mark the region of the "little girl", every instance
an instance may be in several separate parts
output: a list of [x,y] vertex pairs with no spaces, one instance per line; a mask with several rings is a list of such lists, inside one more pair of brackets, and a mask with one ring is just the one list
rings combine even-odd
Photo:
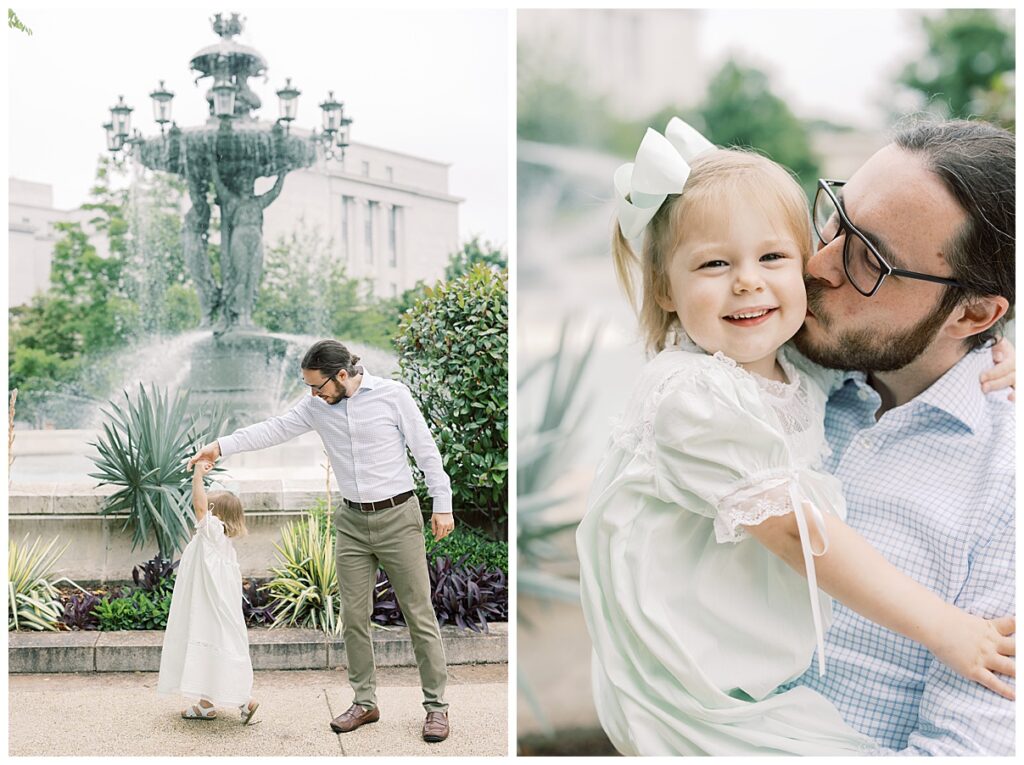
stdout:
[[207,497],[202,478],[213,469],[213,463],[205,460],[196,463],[193,478],[193,505],[197,521],[195,533],[183,552],[176,577],[163,645],[157,693],[198,697],[199,701],[182,711],[182,718],[208,720],[216,718],[215,704],[239,706],[243,724],[251,723],[259,704],[250,698],[253,674],[243,613],[241,575],[231,538],[246,534],[243,508],[237,497],[229,492],[214,492]]
[[[619,279],[632,298],[634,266],[642,270],[641,324],[649,345],[660,353],[646,365],[597,472],[587,512],[577,531],[583,609],[592,640],[594,698],[604,730],[622,754],[867,754],[878,747],[846,724],[828,699],[803,686],[777,691],[806,670],[817,647],[820,672],[826,667],[822,635],[831,618],[831,600],[817,589],[814,559],[831,547],[858,561],[858,574],[844,581],[845,605],[924,645],[958,673],[967,674],[971,658],[980,656],[988,670],[1012,673],[1012,618],[987,621],[957,609],[899,572],[838,519],[846,518],[839,480],[820,471],[828,387],[839,375],[815,366],[784,345],[803,325],[807,306],[802,271],[812,240],[805,196],[784,168],[756,154],[716,149],[686,124],[674,118],[663,136],[649,129],[633,164],[615,173],[620,211],[614,245]],[[793,513],[803,556],[791,566],[759,542],[767,520]],[[636,258],[626,239],[645,233],[642,257]]]

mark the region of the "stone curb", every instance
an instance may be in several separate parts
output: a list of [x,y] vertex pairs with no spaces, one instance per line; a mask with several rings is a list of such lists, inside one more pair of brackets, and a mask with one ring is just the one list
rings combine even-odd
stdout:
[[[8,632],[9,673],[126,672],[158,672],[164,631],[112,632],[75,631],[52,633]],[[253,670],[293,670],[346,668],[344,639],[309,629],[250,629],[248,633]],[[487,633],[464,632],[448,625],[440,630],[448,665],[488,663],[506,663],[508,659],[508,623],[489,624]],[[415,666],[416,662],[407,627],[373,630],[375,661],[379,667]]]

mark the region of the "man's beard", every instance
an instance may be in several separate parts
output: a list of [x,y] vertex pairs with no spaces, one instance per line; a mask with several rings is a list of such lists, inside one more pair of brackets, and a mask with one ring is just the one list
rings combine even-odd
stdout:
[[[911,328],[902,332],[893,331],[888,333],[867,329],[845,330],[834,327],[832,320],[823,311],[821,295],[827,290],[816,279],[805,279],[808,308],[829,337],[816,343],[809,338],[805,324],[794,337],[794,344],[808,359],[827,368],[856,370],[870,372],[886,372],[901,369],[913,362],[929,347],[951,311],[950,307],[941,299],[934,310]],[[869,300],[864,307],[870,311]]]

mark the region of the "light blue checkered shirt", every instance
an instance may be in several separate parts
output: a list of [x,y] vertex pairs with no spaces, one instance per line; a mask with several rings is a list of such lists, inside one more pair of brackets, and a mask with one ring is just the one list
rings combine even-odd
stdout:
[[[828,401],[825,429],[833,452],[825,466],[842,480],[848,508],[848,522],[894,565],[953,604],[986,618],[1015,614],[1014,405],[1006,400],[1006,391],[983,395],[978,377],[991,363],[988,349],[970,354],[915,400],[889,411],[875,422],[880,399],[861,373],[848,373],[845,383]],[[923,647],[864,618],[837,602],[834,606],[834,622],[826,636],[827,674],[819,679],[816,662],[797,682],[820,692],[835,704],[848,724],[898,755],[1012,755],[1014,751],[1014,703],[953,673]]]

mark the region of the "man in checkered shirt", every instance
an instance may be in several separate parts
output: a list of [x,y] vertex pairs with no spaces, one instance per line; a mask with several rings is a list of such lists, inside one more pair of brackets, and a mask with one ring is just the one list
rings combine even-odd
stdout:
[[[1014,302],[1014,136],[982,122],[952,121],[911,125],[870,159],[846,182],[821,180],[814,208],[819,247],[807,264],[808,316],[796,344],[811,359],[830,368],[853,369],[829,400],[825,429],[833,452],[826,466],[843,481],[849,523],[898,568],[960,608],[987,619],[1015,614],[1014,412],[1005,392],[985,393],[978,378],[991,364],[987,349]],[[833,624],[826,637],[827,673],[821,678],[814,668],[797,681],[829,697],[851,726],[874,738],[890,755],[1012,755],[1014,751],[1014,702],[952,672],[921,646],[875,624],[836,602]],[[1015,681],[1002,673],[992,677],[1009,694]]]

